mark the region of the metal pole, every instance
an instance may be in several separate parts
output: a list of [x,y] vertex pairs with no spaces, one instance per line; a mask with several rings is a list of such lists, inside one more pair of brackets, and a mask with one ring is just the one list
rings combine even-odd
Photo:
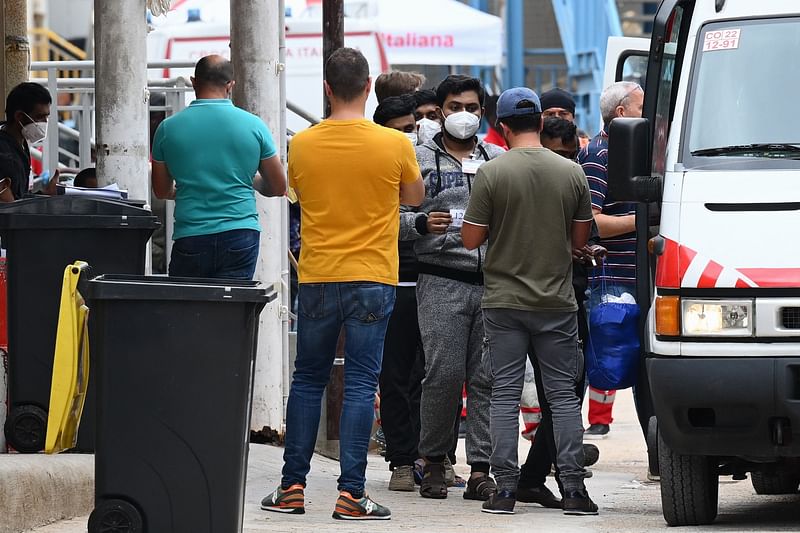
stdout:
[[[281,108],[280,79],[282,67],[279,60],[280,35],[283,30],[283,16],[277,2],[254,2],[250,0],[231,0],[231,52],[236,81],[233,101],[240,107],[262,118],[269,127],[279,147],[285,134],[281,129]],[[256,361],[251,428],[259,430],[266,426],[277,431],[283,426],[283,374],[280,370],[283,364],[282,333],[282,297],[269,305],[261,314],[258,338],[258,353]],[[288,248],[281,218],[283,198],[266,198],[256,195],[262,230],[259,260],[256,271],[256,279],[267,285],[274,285],[283,292],[281,282],[282,259]]]
[[509,0],[506,4],[507,40],[507,66],[508,72],[507,79],[508,87],[517,87],[525,85],[524,38],[524,8],[522,0]]
[[[323,0],[323,68],[332,53],[336,50],[344,47],[344,5],[343,0]],[[328,117],[330,113],[330,107],[326,96],[323,96],[324,100],[323,108],[324,110],[324,117]]]
[[[283,418],[285,422],[291,379],[292,365],[290,361],[289,336],[289,311],[291,307],[290,274],[290,267],[288,254],[289,246],[289,234],[290,226],[288,201],[284,199],[281,203],[281,235],[285,240],[282,246],[281,263],[282,310],[281,314],[282,324],[282,366]],[[287,157],[287,109],[286,76],[285,64],[286,60],[285,7],[285,0],[279,0],[280,32],[279,30],[280,102],[279,148],[282,161],[286,169]],[[285,423],[281,428],[281,433],[285,433]]]
[[[488,0],[470,0],[469,5],[473,8],[481,11],[488,12]],[[483,69],[479,66],[473,64],[470,68],[470,76],[477,78],[482,78]]]
[[[7,94],[6,85],[6,74],[5,41],[5,1],[0,4],[0,37],[2,37],[3,49],[0,53],[0,98],[2,98],[2,106],[5,107],[5,98]],[[0,438],[0,450],[3,450],[4,440]],[[1,117],[4,117],[4,114],[0,114]]]
[[59,72],[54,67],[47,70],[48,76],[48,90],[51,96],[52,102],[50,115],[48,119],[48,133],[44,147],[45,157],[43,160],[45,170],[48,170],[52,176],[58,168],[59,160],[58,102],[57,77]]
[[8,93],[17,85],[29,80],[30,52],[30,45],[27,34],[27,0],[5,0],[4,25],[5,83],[3,98],[3,103]]
[[145,0],[127,0],[123,2],[109,2],[105,0],[94,0],[96,57],[95,68],[95,79],[103,81],[97,84],[96,99],[97,175],[101,186],[117,183],[121,189],[127,189],[130,199],[144,200],[150,204],[148,113],[149,94],[147,89]]

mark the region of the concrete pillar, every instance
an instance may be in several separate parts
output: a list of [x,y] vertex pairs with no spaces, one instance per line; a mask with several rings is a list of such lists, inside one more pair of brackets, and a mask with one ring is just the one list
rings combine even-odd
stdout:
[[146,65],[146,39],[145,0],[130,0],[111,2],[104,0],[94,0],[95,22],[95,78],[102,81],[96,87],[96,117],[97,173],[100,186],[117,183],[121,189],[129,190],[129,199],[144,200],[150,204],[148,109],[148,99]]
[[[2,113],[0,113],[1,120],[5,120],[5,103],[8,92],[17,85],[29,79],[30,47],[27,35],[27,5],[26,0],[3,0],[0,4],[0,34],[3,38],[3,49],[0,53],[0,93]],[[7,412],[6,400],[7,386],[7,362],[6,355],[3,351],[0,360],[0,426],[5,424]],[[0,434],[0,453],[4,453],[6,449],[5,436]]]
[[[260,117],[268,125],[276,142],[282,147],[286,132],[282,130],[281,86],[282,66],[280,60],[281,35],[284,31],[284,14],[280,9],[279,2],[254,2],[250,0],[231,0],[231,53],[235,74],[234,104]],[[284,322],[287,318],[283,297],[273,302],[262,312],[259,332],[251,428],[259,430],[266,426],[279,432],[283,430],[284,370],[288,358],[285,354],[286,343]],[[283,287],[281,282],[288,237],[283,220],[285,198],[266,198],[257,194],[257,206],[262,229],[260,255],[255,277],[266,285],[275,285],[277,290],[288,291],[288,286]],[[281,147],[281,153],[285,154],[285,148]]]
[[27,0],[5,0],[4,23],[5,85],[3,95],[3,108],[5,102],[5,98],[10,90],[17,85],[29,80],[30,54],[30,45],[27,34]]

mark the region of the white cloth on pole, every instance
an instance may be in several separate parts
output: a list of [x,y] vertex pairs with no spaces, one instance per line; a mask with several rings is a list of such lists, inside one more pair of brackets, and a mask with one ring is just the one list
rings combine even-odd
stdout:
[[170,11],[171,5],[171,0],[147,0],[147,6],[151,12],[154,17],[158,17],[166,14]]

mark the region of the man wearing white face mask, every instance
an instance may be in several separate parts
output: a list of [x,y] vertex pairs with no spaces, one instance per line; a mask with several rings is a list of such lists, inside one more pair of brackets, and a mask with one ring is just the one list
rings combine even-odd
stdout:
[[468,463],[472,471],[464,495],[465,499],[486,500],[497,488],[489,475],[490,442],[489,417],[490,385],[481,365],[482,345],[484,334],[480,303],[483,292],[482,264],[486,247],[471,251],[465,249],[459,233],[462,218],[468,203],[474,177],[479,165],[503,153],[500,147],[479,142],[476,136],[482,116],[485,91],[479,79],[453,74],[440,83],[437,89],[438,111],[444,125],[443,131],[417,148],[417,157],[426,188],[426,197],[419,209],[401,216],[401,239],[414,240],[420,271],[417,287],[419,323],[426,361],[420,409],[421,431],[419,452],[426,460],[420,494],[424,497],[441,499],[447,497],[444,460],[452,445],[452,436],[463,385],[466,381],[468,401],[466,446]]
[[418,129],[419,144],[424,144],[430,140],[441,131],[442,125],[436,92],[430,89],[415,91],[414,96],[416,103],[416,109],[415,113]]
[[[39,84],[26,82],[16,86],[8,95],[5,108],[6,122],[0,124],[0,200],[11,201],[22,198],[28,192],[31,173],[31,161],[29,147],[45,139],[47,132],[47,121],[50,114],[51,97],[48,91]],[[50,183],[55,184],[57,180],[57,174]]]

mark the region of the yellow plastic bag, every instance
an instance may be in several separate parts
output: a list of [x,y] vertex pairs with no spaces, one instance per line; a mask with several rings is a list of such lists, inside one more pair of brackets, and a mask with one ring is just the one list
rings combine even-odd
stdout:
[[89,373],[88,308],[77,288],[81,273],[88,268],[88,264],[77,260],[74,264],[67,266],[64,272],[57,330],[45,450],[48,455],[76,447],[78,429],[86,395]]

